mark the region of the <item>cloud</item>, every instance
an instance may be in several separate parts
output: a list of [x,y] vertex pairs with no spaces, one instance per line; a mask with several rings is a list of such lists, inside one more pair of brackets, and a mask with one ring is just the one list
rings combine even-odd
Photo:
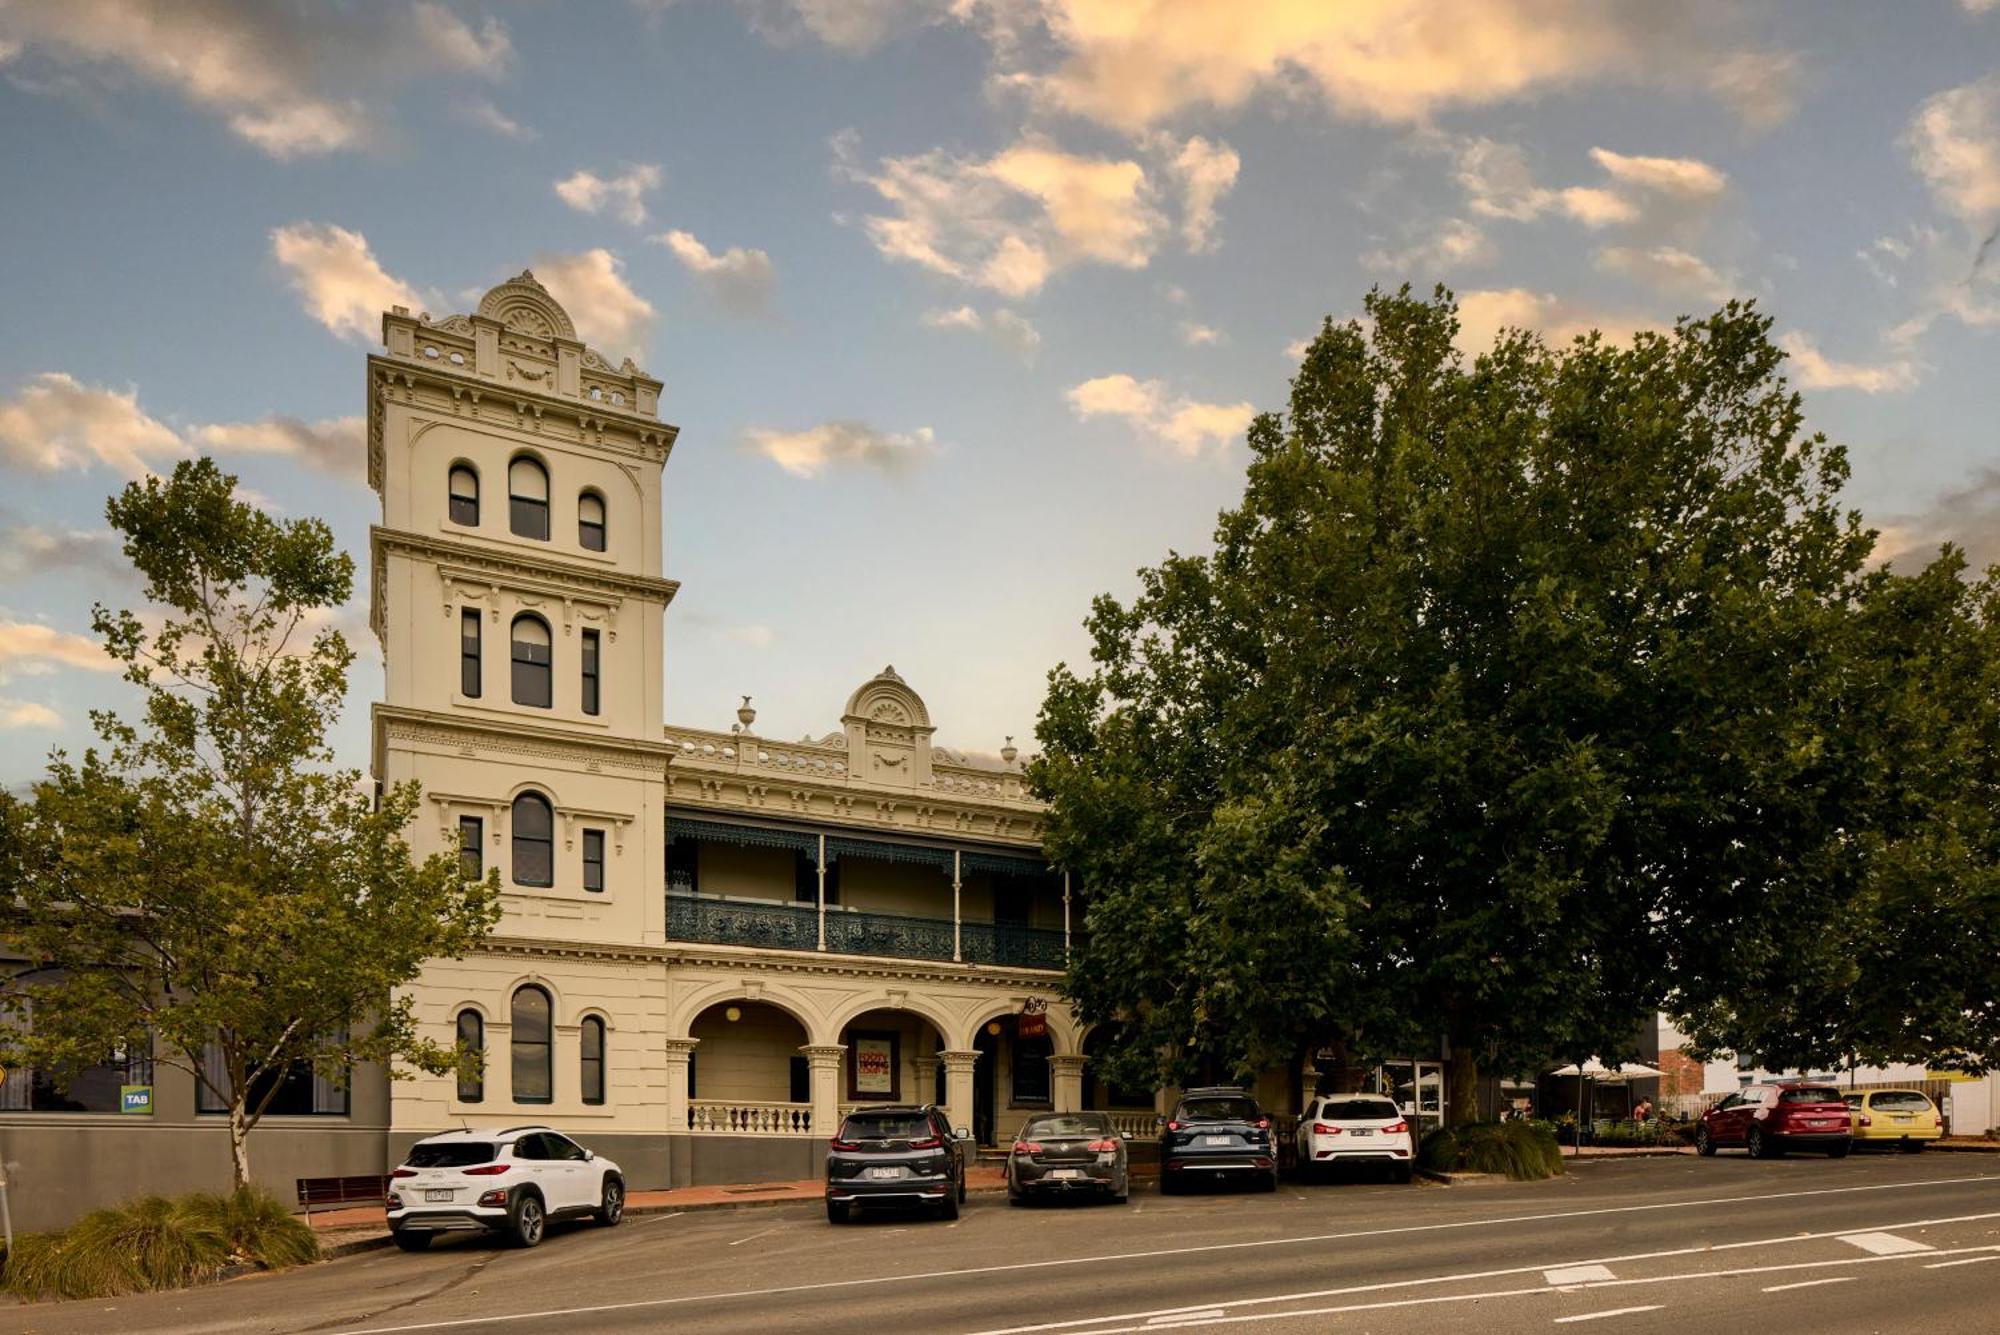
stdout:
[[1183,343],[1190,347],[1219,345],[1226,341],[1224,334],[1213,327],[1193,320],[1182,320],[1179,325],[1179,332]]
[[1619,274],[1669,294],[1685,295],[1716,303],[1724,302],[1733,294],[1735,284],[1698,256],[1673,246],[1646,247],[1603,247],[1595,254],[1595,264],[1602,271]]
[[1987,467],[1977,470],[1970,481],[1937,497],[1927,510],[1916,514],[1895,516],[1883,527],[1874,555],[1883,562],[1906,556],[1914,562],[1928,561],[1942,544],[1949,541],[1963,548],[1972,571],[1981,572],[2000,563],[2000,468]]
[[583,340],[612,357],[635,356],[644,352],[655,317],[654,307],[625,282],[618,257],[601,247],[574,254],[539,254],[532,264],[537,277],[569,314]]
[[221,117],[235,134],[272,157],[284,159],[362,147],[376,134],[368,106],[381,104],[383,89],[440,76],[492,77],[506,70],[514,54],[504,25],[490,18],[476,29],[434,0],[355,7],[310,7],[268,4],[261,0],[63,0],[0,6],[0,44],[37,54],[61,66],[137,77],[178,94],[196,107]]
[[587,170],[579,170],[569,177],[554,183],[554,192],[569,206],[581,212],[594,215],[605,212],[633,226],[644,225],[648,217],[644,196],[658,188],[662,178],[661,168],[652,164],[635,164],[618,176],[600,177]]
[[2000,219],[2000,75],[1944,91],[1921,104],[1902,140],[1938,207],[1982,233]]
[[528,142],[539,138],[535,130],[510,118],[488,98],[475,97],[461,101],[454,106],[454,114],[466,124],[483,129],[517,142]]
[[31,524],[13,525],[12,516],[0,515],[0,523],[8,526],[0,530],[0,581],[40,577],[57,570],[80,569],[105,578],[130,578],[131,568],[123,559],[117,535],[107,528],[53,530]]
[[836,171],[873,189],[890,208],[863,221],[864,230],[880,254],[1018,299],[1038,291],[1055,271],[1080,262],[1141,269],[1151,260],[1165,226],[1144,168],[1135,160],[1094,158],[1063,152],[1041,136],[1028,135],[990,159],[964,158],[940,149],[908,157],[883,159],[872,171],[856,163],[854,137],[846,134],[835,138]]
[[63,721],[55,711],[42,704],[34,702],[0,698],[0,730],[14,730],[34,728],[51,729],[59,727]]
[[1918,368],[1908,359],[1899,358],[1872,365],[1834,361],[1823,355],[1812,338],[1802,332],[1794,331],[1783,336],[1779,341],[1789,357],[1791,370],[1803,387],[1821,389],[1851,389],[1870,394],[1896,393],[1912,388],[1920,378]]
[[1547,342],[1561,346],[1596,329],[1612,342],[1626,342],[1639,330],[1660,328],[1657,322],[1642,317],[1601,310],[1549,294],[1540,294],[1520,288],[1475,290],[1457,294],[1460,331],[1456,344],[1468,357],[1489,351],[1498,335],[1504,328],[1519,328],[1539,333]]
[[303,300],[307,313],[336,335],[372,342],[380,338],[382,314],[393,306],[420,307],[423,301],[412,287],[386,272],[373,255],[364,236],[336,225],[301,222],[271,230],[273,256],[287,272],[290,284]]
[[653,239],[665,245],[687,270],[701,280],[721,307],[742,316],[761,316],[771,314],[776,272],[766,251],[733,246],[718,256],[690,233],[676,229]]
[[1727,177],[1722,171],[1695,159],[1623,155],[1601,147],[1594,147],[1589,155],[1615,182],[1684,199],[1709,199],[1721,194],[1727,186]]
[[222,454],[263,454],[296,459],[319,470],[358,481],[366,477],[365,421],[359,415],[309,422],[290,416],[272,416],[252,422],[201,426],[189,432],[189,440],[202,452]]
[[2000,0],[1959,0],[1966,13],[1977,15],[1993,11],[2000,6]]
[[1490,263],[1495,257],[1495,250],[1483,229],[1463,219],[1449,218],[1442,220],[1426,234],[1400,250],[1389,251],[1378,248],[1361,256],[1362,266],[1375,271],[1428,278]]
[[926,311],[920,320],[928,329],[963,330],[983,334],[1031,364],[1039,354],[1042,335],[1030,320],[1007,308],[997,308],[990,314],[984,314],[969,305]]
[[[786,43],[808,36],[849,54],[867,54],[897,31],[941,21],[957,6],[950,0],[738,0],[754,29],[771,41]],[[645,4],[658,5],[660,0],[641,0]]]
[[935,443],[933,428],[924,426],[907,433],[887,433],[859,421],[835,421],[792,432],[754,426],[745,432],[745,444],[797,477],[812,479],[831,468],[862,468],[893,474],[906,470],[931,452]]
[[1227,404],[1198,401],[1173,394],[1163,380],[1140,380],[1123,373],[1089,379],[1072,387],[1065,396],[1079,419],[1107,416],[1125,419],[1134,429],[1185,457],[1194,458],[1210,447],[1222,448],[1245,431],[1256,413],[1250,402]]
[[1171,160],[1169,171],[1181,190],[1181,234],[1188,250],[1197,253],[1211,252],[1219,247],[1217,204],[1235,185],[1241,166],[1240,156],[1229,145],[1195,136],[1188,139]]
[[1605,184],[1551,188],[1540,185],[1520,146],[1477,137],[1447,142],[1454,159],[1454,173],[1472,212],[1481,216],[1525,222],[1556,212],[1593,229],[1648,223],[1657,226],[1682,221],[1698,221],[1727,189],[1727,175],[1697,159],[1623,155],[1599,146],[1589,154],[1606,176]]
[[81,635],[60,631],[41,623],[0,620],[0,682],[17,674],[34,676],[47,675],[65,668],[92,672],[115,673],[123,670],[122,665],[108,656],[96,640]]

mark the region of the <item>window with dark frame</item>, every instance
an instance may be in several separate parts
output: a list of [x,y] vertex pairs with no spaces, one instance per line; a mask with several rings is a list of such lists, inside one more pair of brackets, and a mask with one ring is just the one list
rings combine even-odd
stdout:
[[514,1103],[549,1104],[553,1096],[552,1061],[552,1005],[548,992],[531,984],[517,989],[512,999],[510,1040]]
[[1011,1070],[1011,1102],[1015,1104],[1046,1104],[1051,1102],[1052,1090],[1050,1059],[1052,1048],[1048,1038],[1028,1039],[1016,1038],[1013,1044]]
[[484,876],[483,857],[483,817],[461,816],[459,820],[459,850],[462,878],[468,880],[478,880]]
[[510,531],[516,536],[543,541],[549,539],[549,480],[547,471],[538,461],[522,455],[511,462],[508,473]]
[[449,473],[448,486],[449,495],[448,510],[450,521],[460,526],[475,527],[479,525],[479,482],[477,474],[469,465],[460,464],[452,467]]
[[582,873],[584,890],[590,892],[601,892],[604,888],[604,831],[587,829],[583,831]]
[[669,893],[691,895],[697,894],[699,887],[699,843],[690,837],[669,838],[666,855],[666,869]]
[[511,631],[511,700],[516,704],[541,708],[552,708],[552,639],[548,625],[538,616],[525,613],[514,618]]
[[790,1101],[794,1103],[811,1103],[810,1072],[809,1059],[802,1055],[792,1055],[789,1059],[789,1091]]
[[598,715],[600,708],[600,631],[588,629],[582,632],[581,643],[581,711],[587,715]]
[[584,1019],[580,1029],[581,1097],[585,1105],[601,1105],[605,1103],[605,1079],[606,1071],[605,1048],[605,1025],[601,1018],[591,1016]]
[[[468,1008],[458,1014],[456,1025],[458,1046],[465,1052],[477,1054],[483,1059],[485,1050],[483,1018],[479,1012]],[[483,1101],[483,1079],[484,1069],[483,1064],[476,1070],[460,1070],[457,1080],[457,1099],[463,1103],[478,1103]]]
[[482,642],[482,623],[480,610],[473,608],[466,608],[461,610],[461,672],[460,693],[467,698],[480,698],[483,691]]
[[[279,1068],[252,1072],[246,1097],[248,1106],[257,1107],[268,1097],[266,1116],[348,1116],[351,1106],[346,1074],[335,1075],[318,1072],[311,1061],[301,1059]],[[229,1110],[223,1099],[209,1087],[212,1082],[218,1089],[227,1087],[228,1078],[220,1045],[211,1043],[203,1053],[203,1066],[208,1078],[197,1082],[197,1113],[222,1114]]]
[[579,498],[578,513],[579,543],[584,549],[603,553],[606,549],[606,533],[605,504],[601,496],[594,492],[583,492]]
[[553,886],[553,810],[547,799],[535,792],[526,792],[517,797],[512,804],[512,881],[518,885],[546,888]]

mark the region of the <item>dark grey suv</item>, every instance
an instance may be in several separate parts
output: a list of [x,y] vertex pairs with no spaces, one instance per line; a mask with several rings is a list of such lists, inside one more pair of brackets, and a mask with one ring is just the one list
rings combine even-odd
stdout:
[[846,1223],[853,1207],[861,1205],[924,1205],[943,1219],[956,1219],[966,1194],[965,1173],[969,1135],[950,1127],[943,1113],[933,1106],[857,1108],[847,1116],[830,1146],[826,1176],[826,1205],[829,1222]]
[[1162,1194],[1175,1194],[1193,1182],[1233,1177],[1250,1179],[1260,1190],[1275,1190],[1278,1176],[1277,1151],[1271,1119],[1245,1090],[1232,1087],[1213,1087],[1186,1090],[1162,1129],[1160,1148]]

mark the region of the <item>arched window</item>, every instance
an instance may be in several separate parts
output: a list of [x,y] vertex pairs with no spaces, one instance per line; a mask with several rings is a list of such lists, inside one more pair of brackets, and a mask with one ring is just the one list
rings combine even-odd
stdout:
[[582,1102],[587,1105],[601,1105],[605,1103],[606,1060],[605,1053],[605,1026],[601,1018],[590,1016],[583,1020],[580,1029],[581,1053],[581,1080]]
[[578,509],[579,542],[584,549],[599,552],[606,551],[606,526],[605,505],[602,497],[598,493],[586,491],[579,496]]
[[519,885],[543,888],[553,886],[553,813],[549,801],[539,793],[525,792],[515,799],[512,806],[512,880]]
[[533,458],[522,456],[513,460],[509,467],[510,531],[517,536],[546,541],[549,537],[549,479],[545,468]]
[[475,528],[479,523],[479,480],[476,471],[470,465],[461,464],[452,466],[449,475],[449,518],[452,523]]
[[[484,1062],[483,1016],[468,1007],[457,1015],[457,1043],[462,1053],[475,1054]],[[477,1103],[483,1101],[484,1065],[472,1072],[461,1069],[457,1082],[457,1097],[461,1103]]]
[[513,620],[511,632],[511,699],[516,704],[545,708],[552,707],[552,639],[548,624],[532,614],[521,614]]
[[516,1103],[548,1103],[552,1101],[552,1006],[548,993],[538,986],[524,985],[514,993],[511,1010],[511,1061],[513,1098]]

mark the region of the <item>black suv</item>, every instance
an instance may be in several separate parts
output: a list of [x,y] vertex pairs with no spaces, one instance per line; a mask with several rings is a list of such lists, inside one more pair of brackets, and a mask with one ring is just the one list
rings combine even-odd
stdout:
[[1259,1190],[1275,1190],[1278,1177],[1277,1149],[1271,1119],[1245,1090],[1228,1086],[1185,1090],[1163,1127],[1160,1144],[1162,1194],[1177,1194],[1195,1180],[1243,1177],[1252,1179]]
[[858,1108],[849,1113],[831,1143],[826,1172],[826,1205],[829,1222],[845,1223],[855,1205],[876,1204],[927,1205],[942,1219],[956,1219],[965,1196],[966,1147],[971,1137],[950,1127],[944,1114],[934,1106]]

